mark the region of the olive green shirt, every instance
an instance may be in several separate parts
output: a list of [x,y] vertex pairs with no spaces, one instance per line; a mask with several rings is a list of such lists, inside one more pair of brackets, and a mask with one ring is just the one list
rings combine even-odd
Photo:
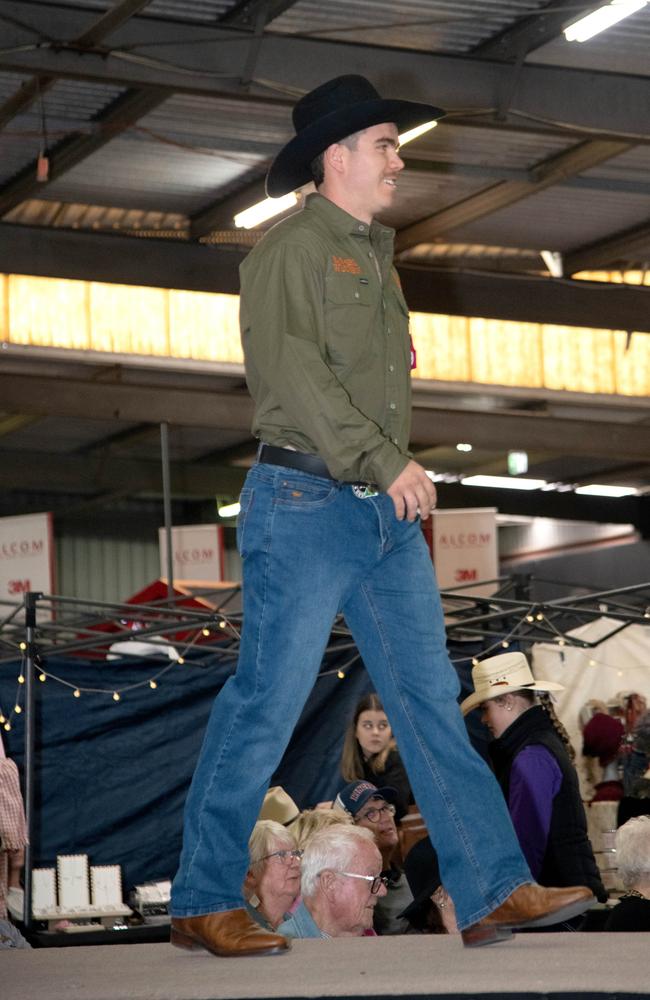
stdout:
[[272,228],[241,264],[240,320],[248,386],[255,403],[253,434],[267,443],[321,456],[333,477],[350,482],[371,482],[386,490],[407,464],[411,406],[410,387],[411,347],[408,329],[408,311],[392,261],[394,231],[373,221],[371,226],[356,219],[319,194],[309,196],[303,209]]

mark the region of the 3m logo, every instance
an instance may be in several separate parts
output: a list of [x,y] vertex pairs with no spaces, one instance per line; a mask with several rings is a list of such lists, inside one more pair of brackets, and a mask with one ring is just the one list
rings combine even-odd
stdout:
[[332,258],[334,271],[339,273],[362,274],[361,269],[358,263],[352,258],[345,258],[334,256]]
[[477,569],[458,569],[455,573],[455,582],[469,582],[477,580]]

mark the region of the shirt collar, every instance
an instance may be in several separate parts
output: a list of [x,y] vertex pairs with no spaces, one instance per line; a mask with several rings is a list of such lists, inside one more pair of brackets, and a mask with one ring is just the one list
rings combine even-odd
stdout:
[[394,230],[381,224],[374,219],[370,225],[355,218],[318,192],[307,195],[305,206],[309,211],[314,211],[321,217],[338,233],[351,236],[370,235],[373,241],[392,242],[395,234]]

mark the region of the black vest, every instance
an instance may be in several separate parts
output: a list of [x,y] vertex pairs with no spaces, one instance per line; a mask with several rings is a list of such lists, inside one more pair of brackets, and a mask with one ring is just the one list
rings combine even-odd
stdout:
[[601,902],[607,900],[607,893],[602,883],[587,833],[587,824],[576,772],[563,744],[547,714],[541,706],[537,705],[527,710],[512,723],[501,737],[491,743],[489,749],[496,777],[508,802],[510,774],[513,760],[524,747],[531,745],[542,745],[553,755],[562,773],[561,787],[554,800],[546,852],[538,881],[541,885],[558,887],[581,885],[588,887]]

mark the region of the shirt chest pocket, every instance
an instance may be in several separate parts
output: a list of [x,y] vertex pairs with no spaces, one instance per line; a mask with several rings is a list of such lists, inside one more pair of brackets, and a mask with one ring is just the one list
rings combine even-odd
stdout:
[[345,275],[332,275],[327,281],[325,295],[325,332],[328,361],[339,374],[349,371],[370,348],[376,303],[368,279],[353,274]]

